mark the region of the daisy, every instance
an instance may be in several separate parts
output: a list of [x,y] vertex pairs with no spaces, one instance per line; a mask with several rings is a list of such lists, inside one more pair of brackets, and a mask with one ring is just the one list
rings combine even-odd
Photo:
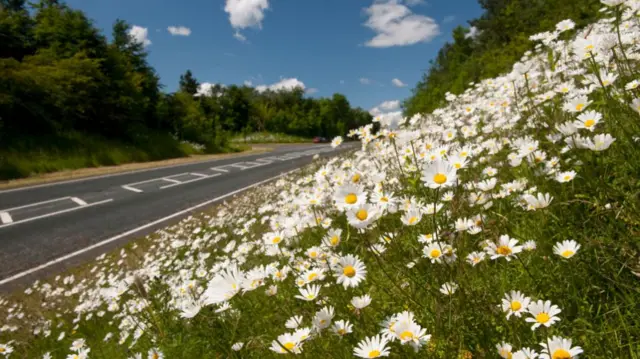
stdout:
[[7,356],[13,352],[13,347],[7,344],[0,344],[0,354],[2,354],[5,356]]
[[162,359],[164,358],[164,354],[156,348],[153,348],[148,351],[148,359]]
[[592,111],[586,111],[582,113],[578,116],[578,120],[574,121],[574,126],[579,129],[584,129],[588,130],[592,132],[594,131],[596,126],[602,118],[601,114],[595,111],[591,110]]
[[447,282],[442,285],[440,289],[440,292],[446,295],[450,295],[454,294],[458,287],[459,286],[455,283],[451,282]]
[[311,301],[315,300],[318,296],[320,288],[320,286],[318,285],[309,285],[305,288],[299,288],[300,295],[297,295],[294,297],[305,301]]
[[241,284],[244,280],[245,274],[233,265],[232,267],[218,274],[208,283],[208,287],[203,294],[203,305],[219,304],[230,299],[238,293],[241,287]]
[[376,208],[368,204],[364,204],[360,206],[347,211],[347,218],[350,225],[361,230],[366,228],[377,219],[378,213]]
[[417,224],[421,221],[422,217],[422,213],[419,208],[413,207],[412,207],[402,215],[401,220],[404,224],[408,226],[412,226]]
[[318,311],[312,321],[315,328],[319,330],[325,329],[325,328],[329,327],[334,316],[334,308],[331,306],[325,307]]
[[565,103],[563,107],[564,110],[571,113],[578,113],[582,111],[588,106],[592,103],[590,102],[586,96],[582,95],[583,96],[578,96],[566,102]]
[[507,235],[501,235],[497,243],[489,242],[487,247],[485,247],[485,251],[489,254],[491,259],[496,259],[502,257],[509,261],[518,253],[522,252],[522,246],[518,246],[518,240],[511,238]]
[[337,208],[341,210],[345,210],[357,207],[367,202],[367,195],[361,186],[354,184],[347,184],[340,187],[338,187],[334,193],[333,198],[335,204]]
[[341,239],[342,229],[330,229],[323,239],[323,244],[324,244],[328,247],[337,247],[340,243]]
[[535,350],[525,347],[514,353],[512,358],[515,359],[536,359],[538,358],[538,354]]
[[351,303],[357,310],[362,309],[366,307],[370,304],[372,300],[370,296],[367,294],[364,295],[359,297],[353,297],[351,301]]
[[379,336],[381,335],[377,335],[373,337],[368,337],[363,340],[359,342],[357,348],[354,349],[354,355],[361,358],[370,358],[387,357],[390,353],[389,348],[387,348],[388,340],[384,337]]
[[243,348],[244,344],[245,343],[239,342],[235,343],[231,346],[232,350],[237,351],[241,350]]
[[69,350],[73,351],[77,352],[85,347],[85,339],[78,339],[73,341],[71,346]]
[[291,329],[295,329],[302,324],[303,318],[302,316],[293,316],[288,319],[285,324],[285,327]]
[[578,358],[579,355],[583,353],[583,349],[579,346],[575,347],[572,347],[572,340],[564,338],[557,336],[555,336],[550,339],[547,339],[547,343],[539,343],[543,348],[541,353],[539,357],[541,359],[573,359]]
[[561,319],[555,315],[560,314],[561,310],[556,305],[552,305],[550,301],[544,301],[540,300],[536,302],[531,302],[528,308],[528,312],[533,316],[525,319],[525,321],[529,322],[534,323],[530,329],[534,330],[542,325],[549,327]]
[[343,285],[345,289],[349,287],[354,287],[358,286],[361,281],[365,278],[367,272],[366,267],[363,262],[359,260],[356,256],[349,254],[344,256],[339,259],[339,267],[338,274],[337,283]]
[[336,148],[343,143],[343,138],[340,136],[336,136],[331,142],[331,144],[332,148]]
[[582,246],[573,240],[566,240],[556,244],[553,248],[554,253],[566,259],[568,259],[574,256],[580,248]]
[[537,247],[537,245],[535,241],[533,240],[527,240],[523,245],[523,249],[527,251],[532,251],[536,249]]
[[423,250],[423,257],[428,258],[430,259],[431,263],[440,263],[442,262],[443,250],[442,246],[439,242],[435,241],[432,242],[428,244],[430,245],[424,247]]
[[426,334],[426,330],[416,323],[411,320],[403,320],[400,318],[395,326],[395,330],[397,337],[402,345],[407,344],[411,345],[416,352],[425,344],[430,340],[431,336]]
[[572,170],[564,172],[560,172],[556,174],[555,179],[557,182],[564,183],[572,181],[575,177],[576,176],[576,172]]
[[466,257],[468,263],[474,266],[476,265],[485,259],[486,254],[483,252],[481,252],[476,251],[471,253]]
[[423,170],[421,180],[430,188],[436,189],[443,187],[449,187],[455,184],[456,180],[456,170],[454,166],[447,162],[441,160],[437,160],[432,163],[425,166]]
[[278,336],[277,340],[273,341],[270,349],[275,352],[280,354],[293,353],[297,354],[301,352],[301,348],[300,343],[297,337],[288,333]]
[[512,291],[508,294],[504,296],[506,297],[502,299],[502,307],[503,311],[507,312],[507,320],[512,315],[519,317],[525,312],[526,312],[531,300],[518,291]]
[[340,336],[343,336],[347,334],[352,333],[353,325],[349,323],[349,321],[340,320],[335,322],[331,328],[332,331],[336,334]]
[[513,354],[512,353],[512,349],[513,349],[511,344],[504,342],[503,342],[499,344],[496,344],[496,348],[500,357],[506,359],[511,359]]

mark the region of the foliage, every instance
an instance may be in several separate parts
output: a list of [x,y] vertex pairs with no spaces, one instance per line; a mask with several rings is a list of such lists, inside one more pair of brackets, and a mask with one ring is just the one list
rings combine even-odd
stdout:
[[[128,148],[143,150],[147,136],[159,134],[175,135],[178,139],[204,145],[207,152],[228,151],[227,140],[231,133],[262,131],[272,131],[301,136],[336,136],[369,122],[371,118],[363,109],[352,109],[344,96],[336,94],[332,99],[307,99],[301,89],[259,92],[249,87],[215,85],[208,91],[201,87],[189,69],[180,79],[178,92],[165,94],[158,76],[147,60],[147,53],[143,45],[129,36],[130,25],[117,19],[112,27],[112,41],[108,41],[81,11],[72,9],[60,1],[40,0],[30,5],[21,0],[0,0],[0,148],[18,155],[26,142],[34,145],[32,151],[51,146],[35,143],[27,138],[50,139],[54,144],[64,142],[68,133],[83,133],[90,137],[107,139],[105,144],[115,142],[126,144]],[[0,173],[20,173],[7,168],[0,168]],[[176,147],[168,153],[182,153]],[[132,153],[131,158],[141,157]]]
[[534,49],[528,35],[552,30],[555,24],[565,19],[572,19],[580,27],[587,25],[597,18],[601,5],[598,0],[479,0],[484,12],[480,18],[470,21],[470,25],[478,31],[477,36],[471,36],[470,30],[459,26],[452,31],[453,43],[447,43],[439,51],[435,59],[430,62],[430,67],[413,90],[412,96],[405,100],[403,104],[405,115],[410,116],[428,113],[441,106],[447,93],[460,94],[470,83],[493,77],[510,70],[512,65],[527,51]]

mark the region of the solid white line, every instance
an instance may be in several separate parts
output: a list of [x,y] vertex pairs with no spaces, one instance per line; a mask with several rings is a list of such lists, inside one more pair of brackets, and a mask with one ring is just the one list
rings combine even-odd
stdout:
[[132,187],[126,185],[122,185],[124,186],[120,186],[123,188],[130,191],[136,192],[138,193],[143,192],[142,190]]
[[168,178],[162,178],[162,180],[170,182],[174,182],[172,183],[177,184],[183,183],[183,182],[176,180]]
[[3,223],[9,223],[13,222],[13,220],[9,213],[5,212],[0,212],[0,221]]
[[207,175],[199,173],[192,173],[194,172],[190,173],[191,175],[200,177],[204,177],[204,178],[208,177]]
[[79,198],[75,197],[71,197],[70,199],[74,202],[81,206],[86,206],[87,204],[87,203]]
[[137,232],[190,212],[194,210],[211,204],[218,201],[249,189],[263,184],[278,178],[282,177],[299,170],[300,169],[295,169],[250,185],[215,198],[178,212],[176,212],[170,215],[144,225],[122,233],[92,245],[71,253],[30,269],[14,275],[8,278],[0,280],[0,286],[30,274],[77,256],[94,249],[105,245]]
[[75,207],[46,214],[17,221],[0,225],[0,228],[32,221],[44,218],[49,217],[68,212],[89,207],[94,206],[113,201],[113,199],[109,199],[101,201],[92,203],[83,206]]
[[63,197],[45,201],[30,204],[1,210],[0,211],[4,211],[6,212],[15,210],[25,208],[36,206],[38,205],[50,203],[63,200],[69,199],[70,197],[66,196],[68,197]]

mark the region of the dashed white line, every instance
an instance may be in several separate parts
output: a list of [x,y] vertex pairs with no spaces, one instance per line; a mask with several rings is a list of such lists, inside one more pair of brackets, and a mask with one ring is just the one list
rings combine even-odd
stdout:
[[191,175],[205,178],[208,177],[207,175],[199,173],[190,173]]
[[226,173],[230,172],[228,171],[230,170],[226,170],[221,168],[216,167],[212,167],[211,170],[218,171]]
[[160,189],[163,189],[172,187],[184,184],[189,184],[187,183],[195,182],[201,180],[218,176],[222,175],[218,173],[215,174],[190,180],[186,181],[163,186],[160,187]]
[[81,199],[77,197],[71,197],[70,199],[74,202],[81,206],[86,206],[87,204],[86,202]]
[[139,193],[143,192],[143,191],[137,188],[132,187],[130,186],[125,185],[121,186],[121,187],[127,190]]
[[101,201],[92,203],[81,206],[71,208],[50,213],[17,221],[3,224],[4,225],[0,225],[0,228],[32,221],[44,218],[49,217],[68,212],[89,207],[98,205],[106,203],[113,201],[113,199],[108,199]]
[[[79,250],[27,270],[4,279],[0,280],[0,286],[38,271],[82,254],[94,249],[98,248],[127,236],[156,225],[171,219],[193,211],[197,209],[211,204],[218,201],[249,189],[260,185],[289,174],[299,170],[300,169],[295,169],[250,185],[228,193],[186,209],[172,214],[115,236]],[[98,204],[96,203],[90,205]]]
[[16,207],[5,209],[0,210],[6,212],[15,210],[25,208],[36,206],[38,205],[50,203],[68,199],[71,197],[66,196],[68,197],[63,197],[45,201],[34,203]]
[[7,223],[11,223],[14,221],[8,212],[0,212],[0,220],[1,222],[6,224]]

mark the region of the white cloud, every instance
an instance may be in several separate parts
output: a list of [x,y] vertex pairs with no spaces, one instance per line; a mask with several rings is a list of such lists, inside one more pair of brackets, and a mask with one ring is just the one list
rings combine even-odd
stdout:
[[372,81],[370,79],[366,78],[360,78],[359,80],[361,84],[363,84],[367,85],[372,83]]
[[304,83],[300,81],[296,78],[284,78],[278,82],[271,85],[264,85],[256,86],[256,90],[259,92],[263,92],[267,90],[277,91],[286,90],[291,90],[295,88],[300,88],[304,90],[306,89]]
[[187,27],[181,26],[169,26],[167,29],[170,34],[176,36],[189,36],[191,33],[191,29]]
[[248,80],[245,80],[244,83],[245,86],[251,87],[253,85],[252,81]]
[[445,16],[442,21],[442,22],[446,24],[447,23],[453,22],[455,20],[455,16],[451,15],[449,16]]
[[229,14],[229,20],[232,26],[237,32],[233,36],[242,41],[246,41],[246,38],[238,32],[240,29],[251,28],[249,27],[261,28],[265,10],[269,8],[268,0],[226,0],[224,11]]
[[236,31],[233,36],[235,38],[242,42],[245,42],[247,40],[245,36],[243,35],[238,31]]
[[429,17],[415,14],[406,6],[400,3],[399,0],[388,0],[385,2],[375,2],[370,7],[365,9],[366,13],[369,17],[365,25],[376,32],[376,36],[367,42],[365,46],[384,48],[384,47],[412,45],[421,42],[428,42],[441,33],[439,27],[435,20]]
[[405,0],[405,4],[407,4],[409,6],[413,6],[417,5],[426,4],[426,1],[422,0]]
[[471,26],[469,29],[469,32],[465,34],[465,39],[472,38],[476,38],[480,33],[480,32],[475,26]]
[[[212,88],[217,85],[215,83],[211,83],[205,82],[199,85],[197,92],[194,96],[210,96]],[[219,85],[223,88],[227,87],[226,86],[222,84]],[[218,94],[219,97],[222,94]]]
[[146,47],[147,46],[151,45],[152,42],[148,39],[148,29],[140,26],[134,25],[133,25],[129,31],[128,33],[131,39],[136,42],[141,44]]
[[377,106],[369,110],[369,111],[373,116],[377,116],[385,114],[399,109],[400,107],[400,101],[398,100],[391,100],[389,101],[385,101],[380,104]]
[[399,87],[406,87],[407,85],[397,78],[395,78],[391,81],[394,86]]
[[318,91],[318,89],[316,88],[309,88],[307,89],[306,89],[305,93],[310,95],[313,94],[317,93]]

